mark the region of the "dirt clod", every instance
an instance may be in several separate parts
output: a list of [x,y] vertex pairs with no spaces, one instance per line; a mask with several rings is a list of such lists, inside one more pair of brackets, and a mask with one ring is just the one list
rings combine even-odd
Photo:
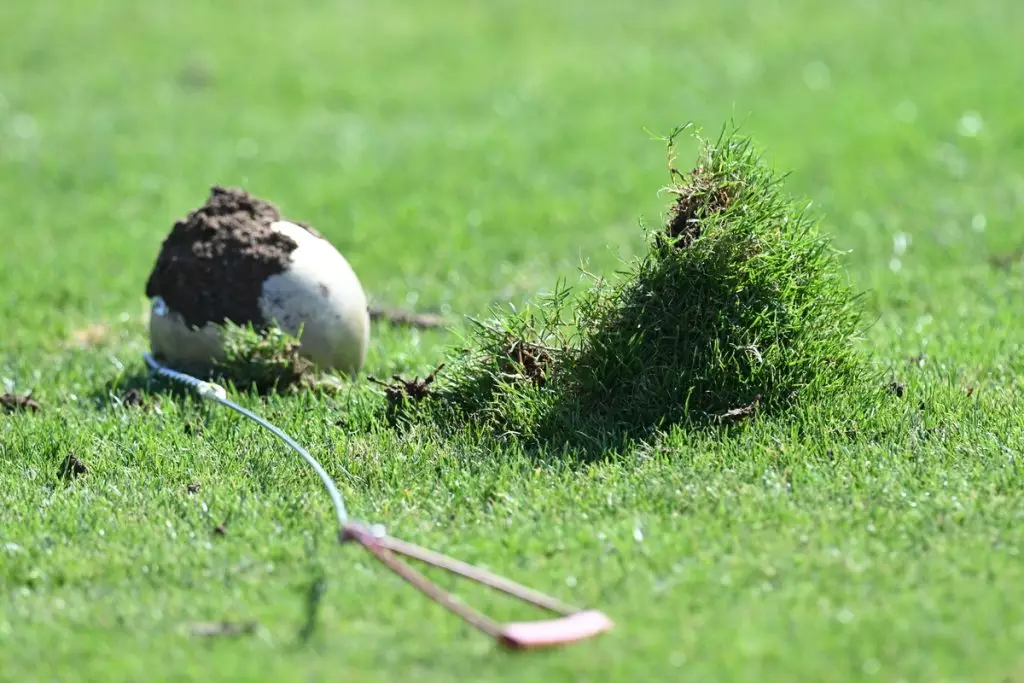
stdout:
[[187,485],[186,489],[189,494],[194,494],[198,492],[201,488],[201,484],[198,482],[192,482]]
[[503,375],[527,380],[538,386],[543,386],[546,382],[549,374],[555,363],[553,355],[549,349],[537,344],[520,339],[515,339],[508,344],[504,351],[502,369]]
[[81,460],[73,453],[69,453],[61,465],[60,472],[62,479],[71,479],[88,473],[89,469],[82,460]]
[[271,229],[271,224],[284,218],[272,203],[254,197],[244,190],[214,186],[206,203],[175,224],[165,240],[146,285],[146,297],[162,297],[170,309],[181,314],[188,325],[198,327],[210,322],[221,324],[228,321],[241,325],[249,323],[261,328],[265,323],[258,303],[263,282],[268,278],[285,270],[297,245],[292,239]]
[[27,410],[33,412],[37,412],[42,409],[38,402],[31,398],[31,394],[19,395],[7,393],[0,395],[0,404],[7,413],[13,413]]
[[719,422],[727,424],[738,422],[750,417],[754,414],[759,406],[762,397],[759,393],[750,404],[729,410],[716,416]]
[[148,407],[148,402],[142,392],[136,388],[131,388],[121,398],[121,402],[122,406],[132,408],[144,408]]
[[225,329],[224,345],[225,359],[214,363],[214,378],[223,381],[228,381],[244,392],[254,389],[261,394],[290,389],[300,384],[313,381],[310,373],[313,368],[313,363],[300,354],[300,345],[297,339],[275,326],[259,332],[252,328],[227,325]]
[[447,324],[447,320],[440,315],[429,313],[419,313],[410,311],[386,309],[381,307],[371,306],[368,311],[371,319],[375,321],[381,320],[393,325],[411,327],[419,329],[427,329],[443,327]]
[[369,381],[385,388],[385,394],[390,406],[396,406],[407,400],[418,402],[428,397],[431,393],[430,385],[434,382],[439,371],[446,365],[442,363],[425,378],[415,377],[411,380],[407,380],[397,375],[392,375],[392,382],[386,382],[372,376],[367,377]]
[[703,219],[725,210],[731,202],[731,196],[727,186],[707,172],[702,165],[685,174],[672,167],[671,173],[677,184],[669,190],[676,195],[676,200],[670,210],[668,223],[664,231],[677,247],[684,248],[690,246],[701,234],[701,223]]

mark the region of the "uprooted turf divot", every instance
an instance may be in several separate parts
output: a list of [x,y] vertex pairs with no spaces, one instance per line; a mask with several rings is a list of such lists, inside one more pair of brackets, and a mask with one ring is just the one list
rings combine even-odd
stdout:
[[387,418],[392,424],[401,419],[404,409],[410,404],[417,404],[433,396],[432,386],[436,380],[441,370],[446,366],[443,362],[424,378],[415,377],[410,380],[394,374],[390,381],[383,381],[371,375],[367,378],[370,383],[383,387],[387,405]]
[[709,218],[724,211],[730,205],[739,187],[701,164],[686,174],[681,173],[674,165],[674,153],[670,153],[670,175],[674,183],[667,189],[676,198],[669,211],[669,217],[663,233],[656,233],[659,244],[669,242],[680,248],[689,247],[702,233],[704,222]]
[[[305,390],[334,391],[343,387],[343,381],[331,374],[320,372],[313,363],[300,354],[300,344],[298,338],[275,326],[269,326],[258,329],[251,323],[240,325],[227,322],[220,326],[224,347],[224,357],[207,366],[183,367],[183,371],[205,380],[216,382],[243,392],[255,392],[260,395],[292,393]],[[172,384],[170,388],[177,391],[181,388]],[[147,374],[146,383],[154,380]]]
[[224,359],[215,364],[212,376],[223,381],[228,380],[238,388],[244,390],[254,389],[260,394],[290,389],[309,379],[313,365],[299,354],[299,341],[276,327],[265,330],[258,330],[251,325],[225,325]]
[[804,208],[784,194],[781,179],[761,160],[748,138],[727,130],[715,141],[696,136],[701,148],[693,171],[681,174],[674,165],[679,129],[668,138],[672,203],[662,228],[649,232],[649,251],[626,265],[624,274],[612,282],[600,279],[575,294],[562,290],[519,311],[480,324],[468,341],[469,352],[451,360],[445,377],[435,389],[436,404],[448,423],[490,424],[502,433],[563,443],[611,443],[620,437],[640,437],[675,423],[722,425],[787,408],[808,392],[834,392],[853,386],[864,367],[854,345],[860,329],[860,297],[848,284],[837,257]]
[[392,382],[385,382],[373,376],[368,376],[368,381],[385,388],[385,395],[390,403],[396,404],[407,400],[418,402],[428,397],[431,393],[431,385],[435,380],[438,373],[444,368],[444,362],[423,379],[416,377],[410,380],[405,379],[398,375],[392,375]]
[[21,412],[25,411],[32,412],[39,412],[41,408],[40,404],[28,394],[24,395],[18,395],[6,393],[0,396],[0,407],[4,412],[9,413]]

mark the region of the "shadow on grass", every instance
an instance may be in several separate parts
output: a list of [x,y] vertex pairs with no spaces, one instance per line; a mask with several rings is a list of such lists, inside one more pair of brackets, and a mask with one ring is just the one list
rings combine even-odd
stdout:
[[[599,324],[563,372],[551,382],[552,400],[537,426],[537,433],[549,446],[580,445],[595,441],[594,429],[600,430],[604,440],[616,444],[645,439],[657,432],[679,424],[699,429],[731,423],[757,410],[770,413],[786,406],[793,387],[808,380],[764,362],[764,355],[790,343],[784,311],[770,311],[776,305],[771,291],[759,286],[748,286],[738,293],[734,283],[683,264],[678,268],[656,268],[640,274],[613,308],[600,314]],[[780,325],[773,340],[757,340],[758,318],[773,314]],[[684,292],[677,287],[679,282],[691,283]]]

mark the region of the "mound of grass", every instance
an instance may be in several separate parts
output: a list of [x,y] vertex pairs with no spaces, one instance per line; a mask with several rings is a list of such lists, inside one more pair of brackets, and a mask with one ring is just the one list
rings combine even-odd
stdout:
[[649,251],[629,264],[615,281],[599,279],[576,295],[564,288],[526,308],[477,325],[467,352],[439,384],[434,404],[449,414],[523,435],[574,442],[576,435],[598,441],[610,434],[641,435],[677,422],[725,422],[763,410],[782,410],[808,392],[834,392],[850,387],[864,367],[854,347],[861,321],[860,296],[850,287],[836,255],[810,215],[783,192],[783,178],[770,170],[749,139],[728,128],[714,141],[694,133],[701,147],[695,168],[685,173],[675,170],[676,142],[684,127],[668,137],[672,203],[664,226],[648,233]]
[[342,380],[333,375],[320,372],[314,363],[301,354],[299,338],[275,326],[256,327],[251,323],[243,325],[225,321],[220,327],[224,350],[223,357],[208,364],[177,368],[192,375],[232,387],[239,391],[265,395],[275,393],[289,393],[304,390],[335,390],[344,386]]
[[240,325],[230,323],[223,326],[224,359],[215,363],[211,376],[223,382],[229,382],[242,390],[255,390],[261,394],[291,389],[309,381],[314,365],[299,354],[300,345],[298,339],[277,327],[272,326],[259,331],[250,324]]

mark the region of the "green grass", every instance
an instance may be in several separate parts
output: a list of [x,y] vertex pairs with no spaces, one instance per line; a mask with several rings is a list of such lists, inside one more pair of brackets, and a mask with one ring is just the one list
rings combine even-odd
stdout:
[[[0,390],[33,391],[40,413],[0,414],[0,680],[397,680],[808,680],[1005,681],[1024,677],[1024,499],[1022,482],[1023,316],[1024,115],[1019,105],[1021,7],[1011,0],[862,2],[581,3],[220,2],[60,3],[0,2],[0,203]],[[570,601],[607,610],[617,630],[569,649],[519,656],[503,654],[352,549],[335,545],[328,501],[310,472],[267,434],[229,413],[175,394],[160,394],[155,408],[121,407],[121,392],[143,371],[145,279],[172,221],[203,201],[211,184],[241,185],[315,227],[345,252],[376,302],[481,318],[493,305],[522,304],[587,270],[607,277],[647,248],[638,221],[657,226],[668,207],[663,144],[648,138],[690,119],[712,130],[734,116],[787,178],[787,190],[808,197],[866,300],[869,326],[862,348],[874,369],[903,386],[902,397],[881,387],[718,430],[677,427],[586,462],[470,428],[443,435],[423,424],[396,431],[380,420],[381,390],[363,379],[344,392],[243,399],[315,451],[339,478],[343,465],[361,479],[340,479],[356,517],[385,523],[397,535],[489,567]],[[376,328],[366,374],[426,375],[463,333]],[[261,623],[253,635],[202,642],[187,635],[191,623],[223,619]],[[326,588],[311,636],[302,640],[308,594],[321,580]],[[524,614],[484,592],[466,595],[499,617]],[[61,464],[72,451],[90,470],[72,481],[61,477]],[[109,333],[82,348],[70,341],[97,323]]]

